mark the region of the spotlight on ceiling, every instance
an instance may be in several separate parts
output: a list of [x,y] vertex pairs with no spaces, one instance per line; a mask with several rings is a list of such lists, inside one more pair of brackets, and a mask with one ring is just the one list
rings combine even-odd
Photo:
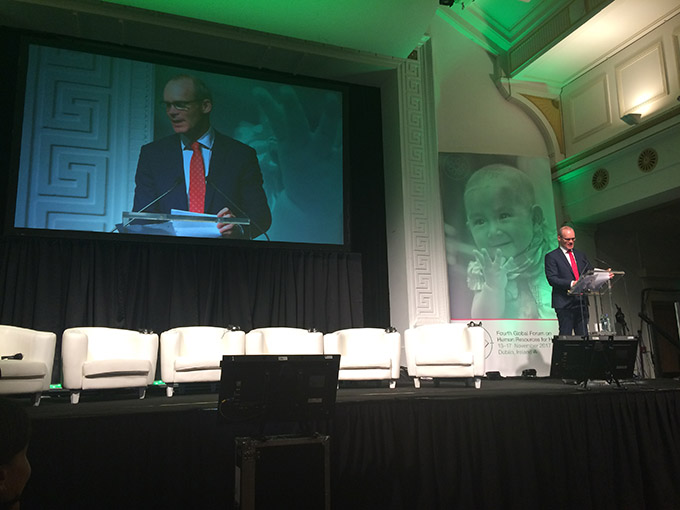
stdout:
[[473,0],[439,0],[439,4],[444,6],[448,6],[450,7],[457,4],[461,5],[461,9],[465,9],[465,4],[467,3],[469,4],[475,1]]
[[625,122],[627,124],[632,126],[637,124],[640,122],[642,115],[638,113],[630,113],[621,117],[621,120]]

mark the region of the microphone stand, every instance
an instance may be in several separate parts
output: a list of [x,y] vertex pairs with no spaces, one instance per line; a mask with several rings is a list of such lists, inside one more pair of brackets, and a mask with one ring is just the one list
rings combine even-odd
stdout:
[[[172,186],[167,190],[145,206],[136,212],[143,212],[166,196],[171,192],[182,182],[183,178],[179,177],[175,179],[175,180]],[[137,218],[130,218],[122,227],[124,228],[128,226],[132,222]],[[119,225],[115,225],[117,226],[109,233],[112,233],[119,229]]]

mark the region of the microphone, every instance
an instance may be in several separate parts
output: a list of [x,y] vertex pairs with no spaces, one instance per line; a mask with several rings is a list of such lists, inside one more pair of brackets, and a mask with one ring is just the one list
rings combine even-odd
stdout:
[[[143,212],[166,196],[176,188],[183,181],[183,177],[177,177],[173,183],[171,187],[138,211],[136,212]],[[126,227],[137,218],[131,218],[121,227]],[[120,228],[117,226],[110,232],[114,232]]]
[[220,339],[223,339],[227,332],[232,331],[230,332],[238,331],[240,330],[240,326],[230,324],[225,327]]
[[0,359],[5,360],[22,360],[23,358],[23,354],[21,353],[17,353],[13,355],[11,355],[1,356]]
[[[265,237],[269,242],[270,239],[266,232],[256,223],[252,219],[248,214],[247,214],[228,196],[218,187],[215,184],[209,174],[204,181],[208,184],[219,194],[227,201],[227,205],[232,209],[234,209],[237,213],[243,217],[249,218],[252,225],[256,227]],[[225,218],[225,223],[228,223],[228,218]],[[242,230],[242,226],[238,225],[240,226]]]
[[597,262],[608,268],[612,267],[605,261],[596,257],[595,259],[596,261]]

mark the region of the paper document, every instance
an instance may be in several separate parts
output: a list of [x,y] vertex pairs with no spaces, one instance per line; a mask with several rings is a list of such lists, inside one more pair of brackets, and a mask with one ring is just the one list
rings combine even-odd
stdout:
[[[219,224],[212,222],[207,222],[172,220],[171,222],[177,236],[198,237],[222,237],[217,226]],[[215,214],[203,214],[180,210],[172,209],[171,212],[172,215],[197,216],[201,216],[214,218]]]

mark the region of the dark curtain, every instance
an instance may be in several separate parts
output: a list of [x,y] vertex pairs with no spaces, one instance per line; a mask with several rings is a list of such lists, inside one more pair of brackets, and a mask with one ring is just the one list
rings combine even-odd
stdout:
[[506,509],[547,508],[559,510],[669,510],[679,508],[680,490],[677,479],[680,468],[680,392],[676,391],[601,393],[560,396],[540,396],[524,395],[459,400],[413,399],[338,405],[334,426],[332,460],[334,470],[333,509],[428,509]]
[[257,327],[276,326],[315,328],[323,332],[363,325],[361,255],[343,252],[207,245],[184,245],[168,243],[108,242],[73,239],[5,238],[0,243],[0,323],[62,333],[65,328],[81,326],[100,326],[161,332],[174,327],[192,325],[238,326],[246,331]]
[[[680,501],[680,390],[656,391],[632,389],[628,391],[559,395],[517,394],[497,397],[441,398],[374,398],[361,402],[338,402],[331,432],[331,496],[333,510],[434,510],[438,509],[493,510],[553,509],[560,510],[676,510]],[[216,411],[173,406],[156,406],[148,412],[132,412],[132,406],[119,402],[120,413],[113,413],[109,402],[106,411],[65,412],[41,406],[33,409],[33,435],[28,453],[34,470],[26,492],[25,509],[92,508],[172,508],[231,509],[234,484],[234,431],[218,424]],[[290,508],[283,500],[280,508]]]

